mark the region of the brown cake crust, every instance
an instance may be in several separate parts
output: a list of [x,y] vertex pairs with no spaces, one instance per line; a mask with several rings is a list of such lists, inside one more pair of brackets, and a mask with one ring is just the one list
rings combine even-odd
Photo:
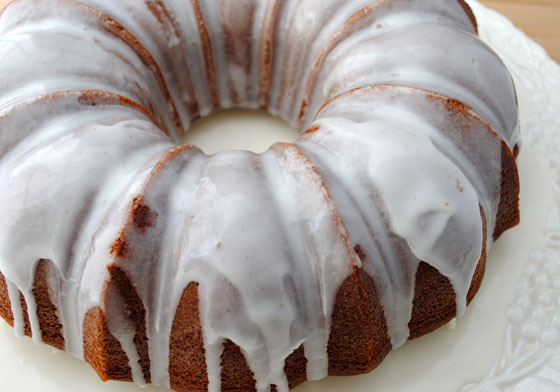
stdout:
[[496,223],[492,239],[497,240],[503,232],[519,224],[520,220],[519,203],[519,197],[520,187],[519,176],[515,159],[518,152],[518,147],[516,146],[513,153],[509,148],[505,141],[502,141],[501,158],[502,167],[501,174],[501,192],[499,205],[496,219]]
[[466,2],[465,0],[458,0],[459,3],[466,13],[471,21],[474,27],[476,32],[478,33],[478,24],[475,16],[471,8]]
[[[383,309],[379,301],[373,279],[358,267],[342,284],[336,296],[327,351],[329,359],[328,375],[346,376],[366,373],[377,367],[391,350]],[[206,391],[208,387],[208,378],[199,306],[198,283],[192,281],[185,289],[176,310],[170,340],[170,355],[169,370],[171,387],[178,392]],[[455,294],[449,280],[428,264],[421,261],[416,276],[412,315],[409,325],[411,339],[417,338],[438,328],[455,317]],[[109,331],[104,311],[98,307],[87,312],[84,322],[84,358],[96,371],[102,380],[133,381],[128,359],[119,342]],[[146,332],[145,310],[132,282],[120,268],[113,264],[108,267],[109,277],[104,293],[105,305],[111,308],[112,296],[122,296],[126,306],[121,311],[128,315],[136,327],[135,341],[145,378],[149,381],[150,373]],[[240,348],[233,342],[227,340],[223,343],[221,381],[222,391],[256,391],[254,377]],[[49,261],[43,260],[37,265],[34,282],[34,291],[43,336],[52,336],[51,345],[60,346],[62,327],[56,317],[49,319],[45,317],[44,312],[57,313],[50,296],[49,275],[53,272]],[[291,389],[305,381],[307,360],[302,345],[287,358],[284,369]],[[485,270],[486,260],[485,243],[483,251],[472,280],[466,302],[471,301],[481,285]],[[13,326],[13,320],[4,277],[0,273],[0,315]],[[367,257],[360,246],[356,244],[355,251],[364,262]],[[27,308],[23,300],[22,304],[28,324]],[[29,326],[25,331],[30,337],[31,331]],[[483,234],[486,239],[486,227],[484,223]],[[485,222],[484,215],[481,209],[481,220]]]
[[65,350],[65,342],[63,332],[63,328],[59,318],[59,312],[52,300],[52,289],[57,286],[52,283],[56,282],[56,273],[51,261],[42,258],[38,263],[36,267],[32,292],[36,302],[37,314],[43,342],[61,350]]
[[109,331],[104,313],[101,308],[97,307],[87,311],[84,321],[84,360],[89,363],[103,381],[111,380],[132,381],[132,374],[127,357],[120,343]]
[[221,357],[221,390],[225,392],[243,391],[252,392],[256,392],[254,375],[249,367],[245,357],[240,348],[234,343],[228,339],[226,339],[223,345],[223,351]]
[[[136,347],[145,382],[149,384],[151,380],[150,365],[150,360],[148,342],[145,325],[146,325],[146,310],[140,297],[125,272],[114,264],[108,267],[110,279],[109,284],[105,291],[105,300],[106,306],[117,295],[124,299],[124,309],[116,309],[112,307],[111,312],[119,311],[128,316],[134,323],[136,332],[133,341]],[[118,292],[117,294],[113,290]]]
[[327,349],[329,360],[328,375],[345,376],[367,373],[379,365],[383,359],[391,350],[391,343],[387,333],[387,328],[381,305],[372,278],[361,269],[357,269],[353,274],[344,281],[335,299],[335,304],[331,320],[331,330]]
[[14,325],[14,321],[13,314],[11,308],[11,302],[9,298],[8,290],[6,282],[4,275],[0,271],[0,315],[12,328]]
[[176,311],[172,328],[170,339],[169,367],[170,383],[171,388],[179,392],[204,391],[208,390],[208,380],[205,353],[199,309],[198,287],[198,283],[192,281],[184,290]]
[[[372,278],[361,269],[357,269],[344,281],[337,294],[331,321],[331,330],[327,349],[329,360],[329,375],[347,376],[367,373],[379,365],[391,350],[383,309],[380,303]],[[411,339],[417,338],[438,328],[453,319],[456,315],[455,294],[449,279],[441,274],[427,263],[421,262],[416,275],[412,315],[409,325]],[[240,348],[231,341],[226,340],[221,358],[222,371],[221,375],[222,391],[255,391],[255,379]],[[180,331],[195,329],[196,333],[180,342],[183,347],[189,347],[188,351],[203,352],[202,332],[199,317],[197,284],[191,283],[185,291],[178,307],[171,338],[176,339]],[[289,387],[293,388],[306,380],[306,360],[303,345],[287,358],[284,370],[289,382]],[[204,357],[202,354],[195,366],[184,366],[185,369],[202,369],[194,376],[200,380],[194,383],[191,377],[173,377],[172,387],[178,391],[205,391],[208,384]],[[486,265],[486,247],[483,243],[481,257],[474,273],[467,297],[467,303],[471,302],[481,285]],[[356,252],[363,260],[366,256],[359,245],[356,245]],[[181,350],[173,346],[179,340],[173,340],[171,349]],[[483,233],[486,239],[486,226],[484,222]],[[481,209],[481,220],[485,222],[484,215]],[[271,386],[272,391],[276,391],[276,386]]]
[[200,7],[199,0],[191,0],[192,5],[196,16],[200,35],[203,54],[206,67],[206,75],[210,89],[210,93],[213,107],[217,107],[220,106],[220,101],[216,71],[213,55],[212,44],[209,32],[204,21],[202,11]]
[[[98,307],[88,311],[84,320],[84,358],[96,371],[102,380],[133,381],[132,373],[127,356],[117,338],[110,333],[104,310]],[[136,290],[122,269],[113,264],[108,267],[109,279],[104,290],[104,298],[105,306],[112,312],[119,312],[129,318],[135,325],[135,331],[134,341],[139,358],[139,363],[142,369],[145,382],[149,383],[151,379],[148,342],[146,333],[145,308]],[[114,301],[117,296],[124,301]]]

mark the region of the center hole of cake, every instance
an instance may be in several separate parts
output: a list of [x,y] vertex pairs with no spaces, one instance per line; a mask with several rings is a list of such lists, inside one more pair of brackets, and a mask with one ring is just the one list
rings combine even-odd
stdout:
[[277,142],[294,142],[298,136],[298,132],[279,117],[273,116],[264,110],[233,109],[218,110],[203,118],[196,120],[185,135],[181,139],[181,143],[196,145],[208,155],[227,150],[246,150],[258,153],[264,152],[273,144]]

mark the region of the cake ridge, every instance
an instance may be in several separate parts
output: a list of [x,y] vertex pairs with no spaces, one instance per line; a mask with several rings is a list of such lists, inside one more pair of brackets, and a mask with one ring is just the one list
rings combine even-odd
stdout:
[[[365,6],[352,15],[327,39],[326,44],[319,52],[312,64],[308,69],[314,70],[319,69],[321,65],[326,59],[331,51],[343,41],[347,38],[347,34],[351,33],[355,35],[357,31],[366,29],[361,24],[368,23],[367,17],[374,19],[371,21],[375,23],[375,30],[372,25],[370,29],[373,33],[384,30],[383,22],[378,19],[377,15],[386,7],[390,9],[394,9],[396,3],[398,6],[400,0],[383,0],[381,1],[376,1]],[[315,74],[311,73],[306,79],[300,94],[299,94],[303,103],[300,112],[299,120],[302,121],[305,117],[305,111],[303,105],[310,100],[310,91],[312,91],[315,83]],[[423,4],[420,2],[411,2],[408,0],[403,0],[403,5],[407,11],[406,12],[410,13],[410,8],[417,4]],[[432,4],[426,2],[435,8],[432,11],[437,10],[437,3]],[[444,23],[442,19],[438,19],[438,23]],[[350,30],[353,26],[357,26],[354,30]],[[431,11],[428,5],[427,10]]]

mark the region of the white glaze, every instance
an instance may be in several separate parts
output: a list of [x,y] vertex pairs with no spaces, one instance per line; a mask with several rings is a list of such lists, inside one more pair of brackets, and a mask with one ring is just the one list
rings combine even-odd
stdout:
[[[120,300],[104,302],[103,290],[109,264],[116,264],[126,272],[146,307],[152,383],[168,386],[167,360],[173,312],[187,283],[198,281],[210,390],[219,390],[222,342],[228,338],[241,348],[256,379],[258,391],[267,391],[271,383],[286,391],[284,359],[303,343],[308,363],[309,380],[327,376],[326,350],[334,299],[341,284],[361,263],[353,248],[358,243],[368,256],[363,268],[373,277],[385,312],[393,348],[403,344],[408,335],[414,275],[420,259],[434,266],[451,280],[457,294],[458,314],[464,311],[467,291],[483,245],[481,205],[491,234],[499,200],[501,137],[514,147],[518,136],[515,95],[511,79],[499,59],[476,38],[470,20],[457,1],[375,1],[358,26],[348,34],[343,25],[371,2],[360,0],[339,2],[243,1],[235,12],[225,12],[221,1],[200,2],[214,68],[207,64],[193,4],[171,0],[157,4],[157,13],[146,2],[86,0],[82,6],[71,1],[19,0],[8,6],[0,17],[0,71],[16,75],[5,79],[0,100],[0,146],[0,206],[14,206],[0,217],[0,269],[7,278],[11,300],[20,289],[31,311],[35,308],[30,281],[38,258],[51,259],[57,270],[59,291],[66,294],[54,299],[63,323],[67,351],[82,358],[82,320],[88,310],[99,305],[107,313],[109,328],[127,353],[135,382],[144,383],[132,338],[133,328],[120,312]],[[194,117],[206,114],[216,105],[258,107],[265,40],[273,42],[268,109],[303,129],[312,121],[320,130],[302,137],[296,146],[277,144],[261,156],[239,150],[207,156],[196,149],[177,149],[151,121],[162,127],[175,142]],[[478,136],[465,140],[440,99],[414,88],[387,86],[388,94],[368,88],[340,97],[319,111],[327,100],[358,87],[382,83],[419,87],[460,100],[475,110],[465,120]],[[223,32],[243,19],[243,8],[254,14],[254,25],[240,28],[230,39],[245,50],[249,72],[228,54]],[[145,231],[128,224],[132,201],[140,196],[156,217],[154,226]],[[139,105],[85,105],[80,100],[82,90],[97,90],[126,97]],[[140,42],[134,48],[105,29],[103,13],[113,18]],[[125,257],[110,254],[111,244],[124,232],[129,242]],[[17,334],[23,332],[19,301],[12,300]],[[37,317],[29,314],[35,340],[39,337]],[[41,101],[40,96],[69,90],[77,91]],[[309,106],[304,117],[298,118],[304,100]],[[484,139],[482,150],[468,141]],[[393,179],[403,177],[407,192]],[[272,37],[259,34],[270,29]],[[458,46],[457,56],[448,56]]]
[[[447,112],[445,101],[427,100],[427,92],[407,87],[381,86],[356,91],[342,97],[323,109],[313,125],[321,127],[319,131],[302,137],[299,142],[324,170],[323,174],[349,230],[350,237],[363,248],[368,257],[364,268],[374,278],[377,287],[383,287],[381,298],[394,348],[406,341],[414,291],[414,277],[420,260],[427,260],[451,280],[457,294],[457,311],[460,316],[466,308],[465,300],[475,265],[464,260],[476,260],[481,256],[482,224],[478,205],[482,204],[486,215],[496,211],[499,200],[500,159],[501,139],[475,115]],[[466,135],[459,129],[469,129],[473,134]],[[403,191],[402,183],[406,184],[411,193]],[[487,223],[492,231],[494,223],[491,218]],[[355,155],[369,158],[356,160]],[[483,177],[489,183],[481,183]]]

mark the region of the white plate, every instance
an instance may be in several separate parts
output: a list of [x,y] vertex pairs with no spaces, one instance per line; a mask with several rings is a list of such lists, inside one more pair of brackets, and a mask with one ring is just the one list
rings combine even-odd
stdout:
[[[367,375],[351,377],[331,377],[325,380],[306,383],[298,388],[297,392],[334,391],[448,392],[452,391],[471,392],[537,392],[560,391],[560,113],[560,67],[550,59],[544,50],[518,30],[506,18],[470,0],[479,22],[481,37],[495,49],[513,73],[518,91],[524,144],[518,161],[521,179],[521,226],[504,234],[489,254],[486,276],[481,289],[464,317],[454,323],[422,338],[412,341],[390,354],[378,369]],[[113,382],[102,383],[89,365],[51,347],[35,345],[29,338],[16,338],[6,323],[0,321],[0,390],[10,392],[20,391],[63,392],[139,392],[139,388],[133,384]],[[223,121],[235,120],[240,115],[236,112],[225,112],[204,126],[219,130]],[[162,388],[147,387],[144,392],[166,391]],[[222,133],[219,138],[236,138],[234,133]],[[259,120],[252,126],[262,129]]]

